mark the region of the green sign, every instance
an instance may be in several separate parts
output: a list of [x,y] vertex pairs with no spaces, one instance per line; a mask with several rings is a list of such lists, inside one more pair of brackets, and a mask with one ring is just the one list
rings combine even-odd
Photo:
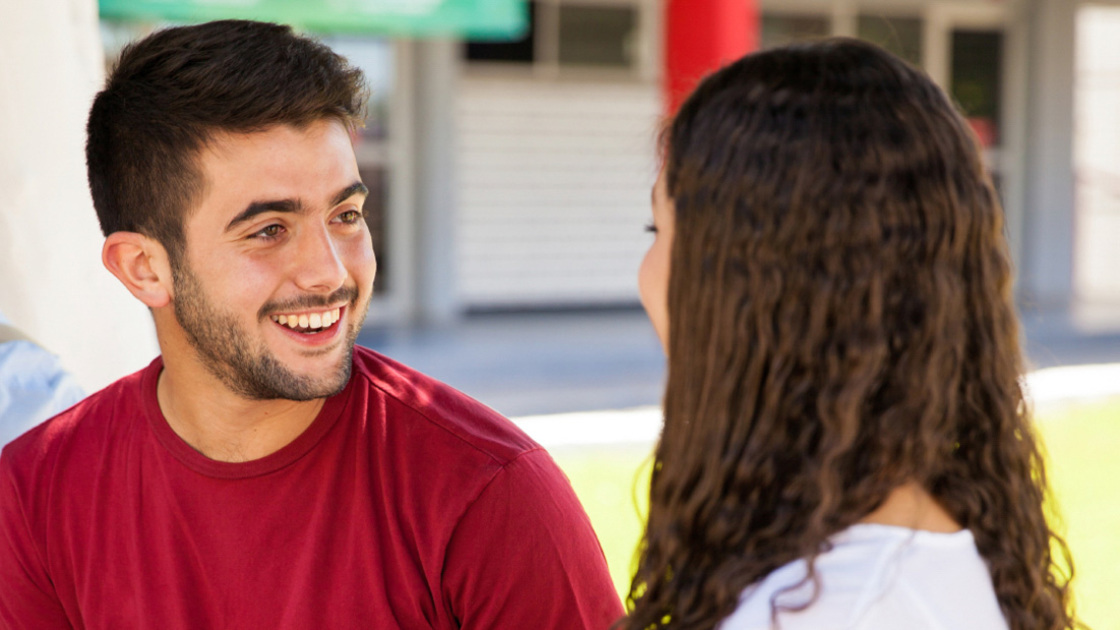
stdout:
[[481,39],[509,39],[519,37],[527,29],[528,13],[526,0],[99,0],[100,16],[109,19],[165,21],[189,23],[223,19],[250,19],[290,24],[299,28],[324,33],[371,33],[412,36],[462,36]]

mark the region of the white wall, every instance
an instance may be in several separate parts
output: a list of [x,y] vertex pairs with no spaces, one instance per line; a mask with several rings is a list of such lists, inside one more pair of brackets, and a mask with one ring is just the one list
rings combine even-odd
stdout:
[[1043,312],[1068,312],[1073,300],[1074,198],[1073,159],[1073,85],[1076,0],[1034,0],[1029,4],[1031,37],[1029,56],[1025,192],[1023,257],[1020,266],[1020,286],[1029,308]]
[[37,0],[33,2],[6,1],[0,4],[0,295],[0,308],[17,326],[57,354],[89,392],[147,364],[158,352],[149,313],[100,265],[101,238],[87,189],[84,161],[84,127],[89,104],[102,79],[103,67],[95,0]]
[[1076,201],[1077,205],[1074,266],[1077,297],[1084,302],[1120,305],[1120,6],[1085,6],[1079,10],[1077,18],[1077,64],[1075,97],[1076,117],[1075,137]]
[[462,304],[467,307],[556,305],[637,302],[636,277],[638,265],[651,239],[642,228],[650,220],[649,191],[656,175],[655,147],[661,108],[657,85],[641,81],[545,80],[467,76],[461,80],[457,106],[459,202],[458,231],[458,288]]

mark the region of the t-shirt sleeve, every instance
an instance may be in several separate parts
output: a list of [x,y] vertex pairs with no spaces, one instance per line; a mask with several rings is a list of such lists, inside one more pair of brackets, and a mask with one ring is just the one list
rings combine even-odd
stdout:
[[35,542],[27,515],[5,453],[0,459],[0,586],[0,627],[10,630],[71,627],[64,611],[55,594],[39,548]]
[[445,557],[443,583],[444,595],[463,630],[498,628],[571,629],[604,630],[623,615],[621,603],[611,581],[602,549],[587,517],[565,476],[543,449],[524,453],[500,470],[462,516],[452,536]]

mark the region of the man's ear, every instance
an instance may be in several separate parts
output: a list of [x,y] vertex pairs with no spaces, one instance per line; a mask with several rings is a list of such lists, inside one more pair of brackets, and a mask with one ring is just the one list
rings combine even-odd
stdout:
[[158,241],[142,234],[131,232],[119,231],[111,234],[107,237],[103,246],[102,259],[104,265],[134,296],[150,308],[159,308],[168,304],[172,296],[172,279],[169,260],[166,250]]

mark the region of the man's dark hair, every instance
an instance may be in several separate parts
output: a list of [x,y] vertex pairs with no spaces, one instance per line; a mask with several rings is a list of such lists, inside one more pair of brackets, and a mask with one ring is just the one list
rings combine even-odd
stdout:
[[367,95],[363,73],[320,42],[295,34],[289,26],[240,20],[228,20],[162,30],[126,47],[91,109],[87,127],[87,170],[93,201],[104,234],[131,230],[154,238],[164,244],[173,265],[177,265],[185,247],[184,224],[188,210],[197,202],[205,184],[196,157],[217,132],[255,132],[280,124],[302,126],[323,119],[336,119],[352,130],[362,123]]

